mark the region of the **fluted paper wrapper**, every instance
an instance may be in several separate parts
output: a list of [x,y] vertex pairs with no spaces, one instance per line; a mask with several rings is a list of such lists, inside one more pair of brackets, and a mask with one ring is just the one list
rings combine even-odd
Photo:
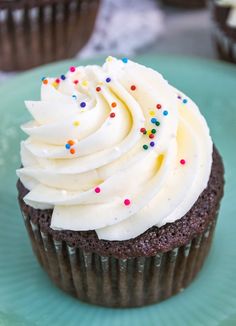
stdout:
[[14,0],[0,2],[0,70],[8,71],[15,70],[25,70],[46,63],[73,57],[87,42],[93,30],[94,25],[100,1],[101,0]]
[[65,241],[61,241],[55,240],[52,236],[41,231],[38,225],[32,223],[28,217],[24,217],[26,226],[30,237],[33,249],[40,263],[54,283],[61,289],[83,301],[98,305],[114,307],[133,307],[147,305],[161,301],[183,290],[193,279],[200,269],[209,251],[215,226],[215,221],[211,222],[205,232],[184,246],[178,247],[170,251],[163,253],[159,253],[151,257],[143,257],[123,259],[101,256],[95,253],[90,253],[80,249],[68,246]]
[[227,21],[230,11],[230,7],[217,5],[216,1],[211,0],[213,1],[209,1],[209,6],[211,11],[213,22],[212,31],[213,37],[218,55],[222,59],[231,62],[236,63],[236,28],[228,26]]

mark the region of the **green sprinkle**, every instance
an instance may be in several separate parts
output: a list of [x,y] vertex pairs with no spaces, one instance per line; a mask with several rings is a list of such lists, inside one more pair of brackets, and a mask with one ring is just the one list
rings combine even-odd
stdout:
[[143,149],[146,150],[148,149],[148,145],[143,145]]
[[154,124],[157,126],[161,125],[160,124],[160,122],[158,121]]
[[157,133],[156,132],[156,129],[152,129],[151,132],[153,134]]

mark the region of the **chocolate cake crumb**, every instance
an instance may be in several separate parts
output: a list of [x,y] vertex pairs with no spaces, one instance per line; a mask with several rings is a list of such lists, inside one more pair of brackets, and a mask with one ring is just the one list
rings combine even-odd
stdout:
[[207,188],[201,194],[191,209],[180,219],[172,223],[168,223],[159,228],[155,226],[150,228],[142,234],[135,238],[123,241],[117,241],[99,240],[95,231],[72,231],[68,230],[58,231],[50,228],[52,210],[45,210],[35,209],[27,205],[23,200],[24,196],[29,192],[23,185],[19,179],[17,183],[19,204],[24,215],[28,217],[32,223],[38,224],[43,233],[51,234],[55,240],[64,240],[69,246],[78,247],[87,252],[93,252],[103,256],[112,256],[118,258],[131,258],[145,256],[153,256],[159,253],[169,251],[176,247],[182,246],[188,243],[195,237],[202,233],[213,220],[216,219],[221,197],[223,196],[224,178],[224,170],[222,160],[216,148],[213,149],[213,160],[211,172]]

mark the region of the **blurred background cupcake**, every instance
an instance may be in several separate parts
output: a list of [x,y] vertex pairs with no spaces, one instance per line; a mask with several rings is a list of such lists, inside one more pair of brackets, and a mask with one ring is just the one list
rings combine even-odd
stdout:
[[214,27],[213,31],[214,39],[217,51],[220,58],[228,61],[236,63],[236,0],[212,0],[211,3],[212,14],[214,23]]
[[[116,56],[133,56],[145,53],[169,54],[209,58],[216,58],[217,52],[212,39],[212,20],[208,6],[200,7],[210,2],[214,20],[214,38],[221,57],[236,62],[233,52],[235,47],[235,25],[231,24],[236,0],[128,0],[4,0],[0,0],[0,83],[13,75],[18,71],[22,71],[43,64],[73,57],[77,59],[111,55]],[[169,6],[164,4],[171,4],[175,6]]]
[[0,70],[9,71],[23,70],[43,64],[54,61],[72,57],[86,44],[93,30],[99,6],[100,0],[4,0],[0,0]]
[[162,0],[162,3],[167,5],[179,7],[186,8],[198,8],[205,7],[207,0]]

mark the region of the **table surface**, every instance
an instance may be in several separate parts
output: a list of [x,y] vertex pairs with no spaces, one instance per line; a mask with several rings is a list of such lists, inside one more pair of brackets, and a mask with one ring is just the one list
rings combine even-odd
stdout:
[[165,29],[162,36],[147,48],[141,49],[141,53],[151,53],[166,54],[164,53],[188,56],[193,56],[217,59],[211,36],[212,24],[210,12],[208,9],[202,9],[188,10],[168,8],[162,8],[165,16]]

